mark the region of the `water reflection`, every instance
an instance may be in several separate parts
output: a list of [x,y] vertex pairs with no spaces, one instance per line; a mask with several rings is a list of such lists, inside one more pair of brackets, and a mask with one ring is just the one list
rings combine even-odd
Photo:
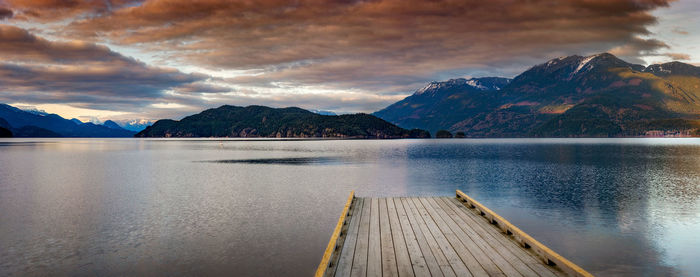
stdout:
[[[643,273],[651,275],[699,275],[700,268],[687,258],[697,254],[697,250],[687,247],[678,247],[682,244],[700,246],[700,242],[692,235],[700,229],[698,208],[700,195],[700,146],[653,147],[646,145],[539,145],[516,145],[468,146],[457,152],[438,148],[428,157],[451,156],[458,162],[460,156],[479,160],[469,164],[470,171],[455,174],[454,182],[464,175],[471,177],[462,188],[512,219],[515,224],[538,233],[538,238],[593,272],[603,275],[623,275],[634,276]],[[426,156],[419,153],[432,152],[421,149],[416,158]],[[531,211],[532,215],[523,215],[523,209]],[[677,245],[670,245],[669,241],[677,241]],[[672,233],[670,239],[663,234]]]
[[695,261],[700,244],[697,234],[700,229],[700,140],[405,140],[383,141],[267,140],[7,139],[0,143],[0,275],[174,275],[307,276],[313,273],[350,189],[363,196],[450,195],[460,188],[569,259],[598,275],[670,275],[700,276],[700,266]]
[[292,157],[290,158],[273,158],[251,159],[239,159],[223,160],[205,161],[203,162],[218,163],[227,163],[234,164],[238,163],[243,164],[271,164],[294,165],[323,164],[342,164],[343,162],[341,158],[337,157]]

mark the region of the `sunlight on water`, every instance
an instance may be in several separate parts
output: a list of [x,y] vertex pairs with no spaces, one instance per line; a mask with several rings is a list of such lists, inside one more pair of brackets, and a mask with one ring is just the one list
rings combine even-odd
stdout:
[[700,139],[545,139],[332,141],[318,140],[259,140],[3,139],[0,148],[0,275],[103,275],[194,275],[211,274],[307,276],[314,272],[350,189],[362,196],[452,196],[455,189],[461,189],[559,253],[597,275],[700,275],[700,265],[695,261],[700,249],[700,150]]

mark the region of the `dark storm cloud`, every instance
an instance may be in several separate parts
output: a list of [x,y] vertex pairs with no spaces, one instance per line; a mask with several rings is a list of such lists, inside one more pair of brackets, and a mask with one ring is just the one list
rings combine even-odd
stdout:
[[0,7],[0,20],[6,19],[7,18],[11,18],[13,15],[14,14],[12,10],[6,8]]
[[59,42],[50,41],[34,35],[30,33],[26,30],[18,27],[7,25],[0,25],[0,53],[2,53],[0,60],[7,61],[48,63],[59,63],[64,64],[92,62],[118,64],[123,65],[137,63],[136,61],[120,54],[112,51],[107,47],[86,42],[79,41]]
[[57,103],[78,103],[95,108],[117,104],[121,105],[144,106],[163,99],[167,90],[175,90],[192,93],[220,91],[225,89],[202,83],[211,77],[201,74],[185,74],[175,69],[150,66],[115,52],[104,46],[78,41],[58,42],[50,41],[32,34],[23,29],[14,26],[0,25],[0,84],[2,88],[0,95],[0,102]]
[[163,90],[202,80],[202,78],[195,75],[188,75],[172,70],[167,70],[148,67],[136,64],[129,67],[106,67],[102,68],[73,66],[36,66],[9,64],[1,64],[0,69],[0,81],[6,90],[14,90],[44,92],[62,92],[65,96],[74,93],[95,96],[117,96],[127,98],[136,98],[140,97],[153,98],[161,96]]

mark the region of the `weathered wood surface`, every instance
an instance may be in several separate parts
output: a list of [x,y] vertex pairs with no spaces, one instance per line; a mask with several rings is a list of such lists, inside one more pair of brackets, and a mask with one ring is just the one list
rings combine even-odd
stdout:
[[[556,255],[557,261],[571,268],[562,268],[558,265],[546,264],[539,249],[529,249],[522,246],[523,235],[519,234],[515,238],[512,232],[523,232],[519,230],[504,228],[500,225],[510,224],[499,216],[488,215],[491,211],[477,203],[470,198],[465,201],[466,195],[458,193],[459,198],[449,197],[393,198],[357,198],[352,202],[348,219],[346,218],[347,231],[342,233],[341,237],[344,243],[338,247],[337,259],[337,264],[331,263],[321,275],[328,276],[395,276],[399,277],[442,276],[592,276],[553,252],[546,255]],[[525,234],[529,246],[544,247]],[[502,221],[494,225],[493,221]]]

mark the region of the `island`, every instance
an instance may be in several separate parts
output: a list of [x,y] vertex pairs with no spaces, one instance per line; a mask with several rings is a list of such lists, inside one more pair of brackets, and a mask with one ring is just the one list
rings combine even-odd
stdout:
[[274,108],[263,106],[249,106],[245,107],[226,105],[220,107],[206,110],[198,114],[188,116],[179,121],[167,119],[159,120],[134,136],[137,137],[209,137],[272,138],[353,138],[376,139],[414,138],[429,138],[430,134],[426,131],[418,129],[409,130],[402,128],[369,114],[323,115],[296,107],[280,108]]

